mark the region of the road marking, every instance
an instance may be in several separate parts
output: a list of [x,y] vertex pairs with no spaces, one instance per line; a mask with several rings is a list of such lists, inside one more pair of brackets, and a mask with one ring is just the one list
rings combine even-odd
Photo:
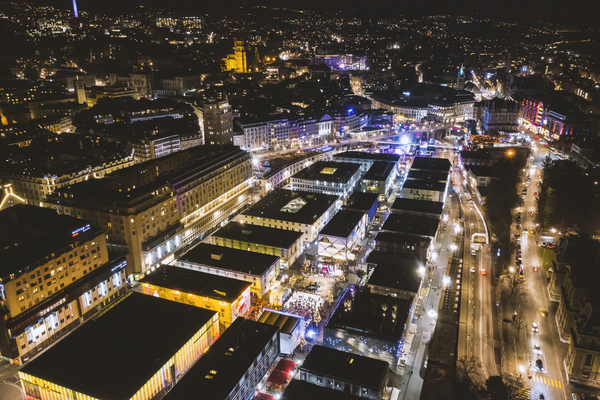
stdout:
[[561,382],[559,381],[557,381],[559,389],[560,388],[562,388]]
[[544,384],[547,384],[546,379],[544,376],[543,380]]
[[429,292],[429,288],[422,288],[421,293],[422,296],[428,296]]

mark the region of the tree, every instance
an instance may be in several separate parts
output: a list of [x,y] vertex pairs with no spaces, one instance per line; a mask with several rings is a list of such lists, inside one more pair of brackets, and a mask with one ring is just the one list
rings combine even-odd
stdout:
[[525,281],[524,278],[520,277],[516,271],[507,275],[504,280],[507,285],[507,289],[508,295],[511,300],[514,304],[519,301],[520,296],[526,293]]
[[492,400],[517,400],[521,392],[522,386],[513,382],[512,382],[501,376],[495,375],[497,376],[490,376],[486,381],[486,388],[485,392],[487,399]]
[[331,291],[329,291],[326,296],[326,301],[331,305],[332,305],[334,301],[333,292]]
[[363,270],[361,269],[357,271],[356,274],[359,279],[359,280],[363,278],[366,274],[367,273]]
[[306,341],[304,337],[301,337],[299,341],[299,345],[302,352],[305,345],[306,345]]
[[514,319],[513,324],[514,326],[517,331],[517,339],[519,338],[520,330],[526,327],[527,325],[527,321],[526,317],[522,314],[520,314]]
[[476,373],[483,366],[479,358],[474,356],[466,357],[464,356],[457,359],[456,364],[456,373],[458,380],[462,383],[468,383],[471,379],[471,373]]

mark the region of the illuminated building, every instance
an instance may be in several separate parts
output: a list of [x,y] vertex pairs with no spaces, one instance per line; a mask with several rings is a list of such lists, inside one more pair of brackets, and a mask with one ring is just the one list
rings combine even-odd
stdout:
[[526,98],[521,102],[520,115],[522,120],[533,126],[538,132],[540,128],[541,124],[542,126],[543,118],[545,113],[544,108],[544,103],[535,99],[530,98]]
[[227,100],[220,101],[210,100],[204,104],[203,113],[204,143],[210,145],[228,145],[233,144],[233,116],[231,106]]
[[321,258],[323,265],[323,271],[326,273],[334,273],[336,269],[336,264],[355,259],[362,240],[365,237],[367,225],[367,214],[359,211],[340,210],[319,233],[318,240],[318,254]]
[[105,236],[102,232],[85,221],[73,217],[56,214],[55,210],[20,204],[0,211],[0,256],[3,261],[0,271],[0,296],[3,300],[2,315],[0,322],[0,350],[2,355],[23,363],[110,304],[125,292],[125,258],[109,259]]
[[91,219],[95,225],[101,227],[108,236],[109,245],[115,252],[128,252],[128,279],[138,278],[152,268],[173,259],[173,253],[178,249],[192,242],[245,206],[249,198],[246,193],[251,186],[251,164],[249,154],[234,147],[224,149],[208,146],[198,146],[117,171],[104,179],[84,182],[61,189],[49,196],[45,204],[61,213]]
[[244,42],[240,40],[234,40],[234,53],[229,54],[224,58],[222,59],[224,71],[234,71],[240,73],[244,73],[248,72],[249,66],[248,55],[248,51]]
[[279,257],[270,255],[251,252],[204,243],[200,243],[182,256],[176,263],[179,267],[244,281],[251,283],[251,292],[261,298],[273,287],[280,272],[280,261]]
[[273,119],[259,122],[240,123],[243,135],[236,135],[236,138],[243,137],[241,147],[248,150],[267,149],[275,149],[289,144],[289,135],[290,125],[288,119]]
[[219,322],[226,329],[237,318],[245,314],[249,309],[251,304],[250,293],[250,283],[240,280],[232,279],[228,277],[205,273],[169,265],[161,265],[160,267],[140,280],[142,293],[219,312]]
[[518,127],[519,108],[517,102],[496,98],[492,100],[485,100],[483,110],[482,127],[487,133],[491,133],[500,131],[509,132],[513,132],[517,131]]
[[180,139],[179,135],[166,134],[160,135],[149,136],[142,138],[132,138],[131,143],[134,153],[134,157],[137,162],[143,162],[148,160],[165,156],[180,150]]
[[600,388],[600,357],[596,343],[600,338],[600,302],[596,293],[594,297],[585,299],[583,307],[576,316],[575,321],[570,329],[571,337],[568,351],[564,360],[567,378],[569,383],[583,385],[596,389]]
[[278,327],[249,320],[238,318],[190,369],[177,385],[166,395],[165,400],[182,400],[199,399],[222,400],[249,400],[255,397],[258,385],[275,361],[279,353]]
[[375,161],[373,164],[360,180],[361,191],[365,192],[376,193],[383,197],[387,196],[389,194],[396,177],[397,171],[395,163],[382,161]]
[[341,203],[338,195],[330,195],[282,189],[276,189],[249,208],[241,214],[241,221],[246,224],[259,225],[282,229],[298,231],[304,234],[304,241],[313,241],[317,239],[318,233],[336,213]]
[[428,102],[428,108],[427,115],[437,122],[446,124],[449,123],[459,123],[473,118],[473,108],[475,103],[475,99],[471,93],[464,93],[459,93],[441,96]]
[[422,99],[404,98],[397,100],[386,99],[376,96],[372,96],[371,99],[373,103],[373,108],[389,110],[394,113],[396,122],[414,121],[421,122],[427,115],[427,111],[428,107],[427,100]]
[[269,160],[269,164],[255,165],[253,171],[259,182],[262,197],[270,191],[285,186],[289,181],[291,176],[315,162],[323,160],[332,160],[332,152],[316,153],[318,152],[311,152],[309,153],[303,153],[296,158],[289,160],[289,158],[278,160]]
[[300,338],[305,337],[305,331],[306,325],[303,318],[271,310],[264,310],[257,322],[275,326],[279,329],[280,353],[284,354],[293,355],[300,342]]
[[368,287],[360,287],[350,284],[344,293],[323,329],[323,346],[342,351],[386,361],[392,370],[396,370],[401,361],[406,333],[411,316],[410,311],[412,305],[410,300],[401,298],[371,293]]
[[218,336],[218,314],[213,311],[131,292],[128,296],[106,311],[83,325],[63,340],[50,348],[19,371],[19,376],[26,398],[44,400],[91,399],[110,399],[161,400],[179,382],[189,369],[204,353]]
[[11,183],[14,193],[25,200],[29,204],[39,206],[45,201],[47,196],[61,188],[92,179],[102,178],[106,175],[134,164],[133,158],[129,156],[123,157],[116,155],[113,157],[107,157],[102,160],[98,159],[95,163],[90,163],[91,159],[87,159],[82,162],[74,161],[70,162],[68,166],[59,166],[59,162],[41,165],[32,165],[24,170],[23,165],[13,168],[9,166],[0,173],[3,181]]
[[360,176],[360,166],[355,163],[349,163],[329,161],[318,161],[298,172],[291,177],[290,184],[292,190],[297,190],[307,192],[339,196],[344,199],[351,195]]
[[333,111],[333,123],[332,127],[333,133],[339,137],[344,138],[353,131],[357,131],[367,125],[369,121],[369,117],[366,113],[355,111],[354,108],[345,107]]
[[244,224],[238,222],[232,221],[211,235],[212,240],[212,244],[227,247],[259,253],[272,255],[280,257],[281,268],[289,268],[303,252],[303,234],[297,231],[280,229],[257,225]]
[[319,345],[314,345],[297,372],[297,379],[338,391],[369,399],[383,399],[386,394],[386,388],[388,384],[389,363],[385,361],[337,350]]
[[449,173],[451,165],[450,161],[446,159],[440,158],[416,157],[414,160],[401,191],[403,198],[432,201],[440,202],[444,203],[445,201],[449,185]]
[[317,55],[312,58],[311,64],[316,65],[324,64],[333,70],[368,70],[367,60],[367,56],[359,56],[350,54],[342,55],[336,54],[331,55]]

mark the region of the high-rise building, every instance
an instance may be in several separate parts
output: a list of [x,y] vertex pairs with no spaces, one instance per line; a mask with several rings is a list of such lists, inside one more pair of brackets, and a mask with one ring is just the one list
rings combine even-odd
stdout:
[[204,104],[203,116],[204,128],[204,138],[205,144],[212,145],[233,145],[233,115],[231,106],[227,100],[219,101],[211,99]]

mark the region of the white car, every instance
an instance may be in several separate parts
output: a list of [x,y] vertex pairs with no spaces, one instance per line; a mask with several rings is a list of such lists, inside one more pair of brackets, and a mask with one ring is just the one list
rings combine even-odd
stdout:
[[471,273],[475,273],[475,267],[471,267],[470,270]]

